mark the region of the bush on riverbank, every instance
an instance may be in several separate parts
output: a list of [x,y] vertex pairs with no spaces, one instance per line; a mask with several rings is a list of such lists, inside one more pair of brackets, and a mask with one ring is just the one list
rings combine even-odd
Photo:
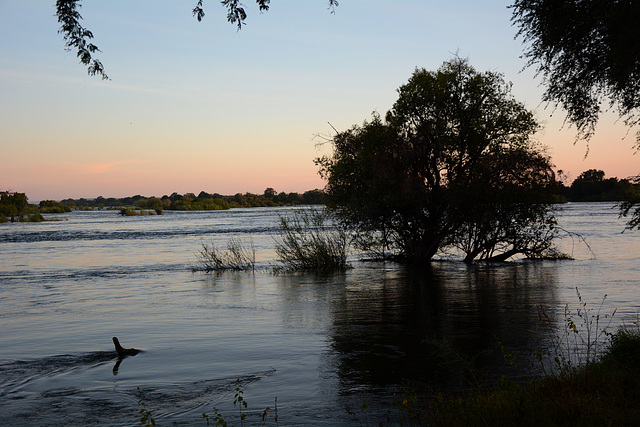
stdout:
[[434,424],[446,426],[491,425],[636,425],[640,417],[640,332],[621,329],[611,336],[609,345],[600,358],[577,367],[568,366],[557,373],[544,376],[521,385],[503,379],[492,389],[475,391],[459,396],[448,394],[440,394],[429,402],[430,413],[427,419]]

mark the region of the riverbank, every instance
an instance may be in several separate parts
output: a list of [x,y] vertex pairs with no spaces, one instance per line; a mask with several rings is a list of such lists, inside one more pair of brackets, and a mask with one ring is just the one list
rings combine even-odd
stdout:
[[594,361],[575,367],[556,357],[557,371],[521,384],[503,378],[494,387],[470,391],[461,395],[441,394],[427,402],[427,407],[414,412],[418,415],[418,420],[441,426],[499,425],[503,426],[516,425],[636,425],[640,419],[640,332],[621,329],[612,335],[609,345],[601,357]]

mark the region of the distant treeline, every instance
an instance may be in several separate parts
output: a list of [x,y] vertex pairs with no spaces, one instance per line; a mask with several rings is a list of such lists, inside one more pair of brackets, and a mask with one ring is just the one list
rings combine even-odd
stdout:
[[61,200],[61,204],[70,208],[82,210],[110,208],[132,207],[153,210],[160,212],[164,210],[179,210],[183,211],[196,210],[220,210],[243,207],[261,207],[324,204],[326,195],[319,189],[307,191],[302,194],[296,193],[277,192],[272,188],[267,188],[263,194],[239,193],[232,196],[227,196],[216,193],[212,194],[202,191],[197,196],[193,193],[164,195],[160,198],[137,195],[123,198],[105,198],[101,196],[94,199],[67,199]]
[[574,180],[570,186],[566,186],[562,181],[563,176],[562,171],[558,171],[558,184],[556,192],[562,201],[588,202],[609,201],[617,201],[640,200],[640,177],[636,177],[628,179],[619,179],[614,177],[605,179],[605,172],[601,170],[589,169],[581,174]]
[[[267,188],[263,194],[239,193],[232,196],[221,195],[217,193],[211,194],[202,191],[197,196],[191,192],[183,195],[174,192],[169,196],[165,195],[160,198],[137,195],[123,198],[105,198],[101,196],[94,199],[65,199],[61,201],[45,200],[40,202],[38,206],[28,203],[27,194],[0,190],[0,222],[13,221],[43,221],[42,213],[64,213],[74,209],[83,210],[124,208],[128,207],[161,213],[165,210],[219,210],[242,207],[256,207],[310,205],[326,204],[326,194],[321,190],[310,190],[302,194],[296,193],[277,192],[272,188]],[[581,174],[568,186],[564,184],[564,174],[559,170],[554,191],[556,201],[594,202],[605,201],[616,202],[640,200],[640,176],[625,179],[611,178],[605,179],[605,171],[590,169]]]

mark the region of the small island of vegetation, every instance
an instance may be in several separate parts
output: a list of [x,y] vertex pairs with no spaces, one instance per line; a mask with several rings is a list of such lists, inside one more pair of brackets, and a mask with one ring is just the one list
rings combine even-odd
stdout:
[[166,210],[188,211],[205,210],[224,210],[234,208],[284,206],[325,204],[325,195],[322,191],[317,189],[307,191],[301,194],[295,192],[289,193],[283,192],[279,193],[269,186],[262,194],[244,193],[238,193],[234,195],[223,195],[216,193],[212,194],[202,191],[197,196],[193,193],[179,194],[175,192],[170,195],[146,197],[139,195],[122,198],[105,198],[100,196],[94,199],[63,199],[60,203],[73,209],[81,210],[130,208],[142,211],[154,211],[159,214]]
[[23,222],[36,222],[45,220],[37,206],[29,203],[26,194],[6,191],[0,193],[0,223],[9,221],[14,222],[18,221]]
[[125,216],[162,214],[166,210],[186,211],[209,210],[224,210],[234,208],[310,205],[325,204],[325,193],[317,189],[307,191],[301,194],[294,192],[289,193],[276,191],[269,187],[262,194],[242,193],[227,196],[216,193],[212,194],[202,191],[196,196],[193,192],[182,195],[174,192],[170,195],[145,197],[140,195],[122,198],[105,198],[101,196],[93,199],[82,198],[78,199],[64,199],[60,201],[44,200],[37,205],[28,203],[28,196],[24,193],[9,191],[0,192],[0,222],[37,222],[46,220],[41,214],[59,214],[69,212],[73,210],[86,210],[107,209],[120,210],[120,214]]

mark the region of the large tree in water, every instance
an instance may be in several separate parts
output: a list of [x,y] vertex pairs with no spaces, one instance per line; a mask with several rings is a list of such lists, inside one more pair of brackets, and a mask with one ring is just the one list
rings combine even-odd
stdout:
[[502,260],[518,254],[541,257],[550,250],[555,227],[548,190],[555,180],[549,158],[531,139],[539,126],[532,114],[510,94],[510,87],[499,74],[491,72],[479,73],[465,59],[456,58],[444,63],[436,72],[417,68],[407,83],[398,89],[399,97],[383,121],[376,113],[369,122],[337,134],[332,140],[333,154],[317,159],[321,174],[327,181],[326,190],[330,199],[330,207],[342,219],[356,229],[366,243],[384,245],[410,264],[426,263],[440,251],[450,248],[461,250],[467,263],[475,259]]

